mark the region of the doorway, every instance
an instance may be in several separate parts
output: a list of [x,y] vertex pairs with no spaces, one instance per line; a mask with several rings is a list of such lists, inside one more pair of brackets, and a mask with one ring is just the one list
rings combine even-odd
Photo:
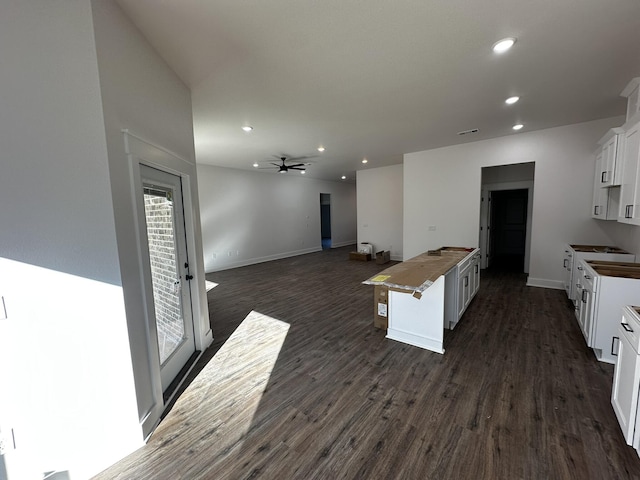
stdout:
[[325,193],[320,193],[320,202],[321,224],[321,235],[322,249],[330,249],[332,244],[331,225],[331,194]]
[[490,209],[488,253],[489,263],[492,267],[512,271],[523,272],[526,247],[527,217],[528,203],[528,189],[515,189],[515,190],[490,191]]
[[140,170],[142,182],[145,219],[145,235],[147,240],[153,293],[153,311],[151,315],[150,331],[155,333],[159,357],[162,391],[166,393],[169,388],[196,351],[192,310],[190,281],[193,277],[189,272],[189,256],[187,250],[183,203],[182,180],[180,176],[140,164]]

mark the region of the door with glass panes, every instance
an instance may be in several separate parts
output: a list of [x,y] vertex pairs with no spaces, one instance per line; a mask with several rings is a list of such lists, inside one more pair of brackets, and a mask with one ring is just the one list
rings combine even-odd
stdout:
[[141,164],[141,173],[145,219],[153,292],[153,311],[151,330],[155,329],[160,362],[162,390],[166,390],[195,352],[194,330],[191,303],[189,263],[185,228],[181,177]]

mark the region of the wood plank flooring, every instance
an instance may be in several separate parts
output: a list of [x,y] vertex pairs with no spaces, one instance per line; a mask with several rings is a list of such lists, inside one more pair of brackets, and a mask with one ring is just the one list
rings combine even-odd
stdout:
[[513,479],[640,479],[640,458],[624,441],[609,401],[613,366],[599,363],[585,345],[564,291],[526,287],[524,274],[482,271],[481,289],[455,330],[446,334],[444,356],[385,339],[384,332],[373,328],[373,287],[359,284],[386,266],[348,260],[347,247],[207,275],[219,285],[208,293],[215,343],[201,362],[197,373],[146,445],[95,479]]

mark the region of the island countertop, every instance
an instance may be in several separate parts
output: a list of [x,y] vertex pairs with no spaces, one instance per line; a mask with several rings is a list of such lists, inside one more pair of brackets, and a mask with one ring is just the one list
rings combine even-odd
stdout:
[[369,285],[379,285],[419,295],[432,285],[440,276],[444,275],[466,257],[475,250],[474,248],[458,247],[442,247],[437,250],[423,253],[408,260],[392,266],[363,282]]

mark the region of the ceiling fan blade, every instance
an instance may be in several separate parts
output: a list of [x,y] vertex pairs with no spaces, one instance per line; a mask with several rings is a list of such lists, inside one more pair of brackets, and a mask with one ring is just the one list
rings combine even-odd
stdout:
[[317,155],[304,155],[306,156],[301,156],[297,157],[287,158],[286,161],[291,162],[302,160],[304,160],[317,157]]
[[288,168],[294,168],[304,166],[306,165],[303,163],[299,163],[297,164],[291,165],[287,165]]
[[288,169],[301,171],[305,171],[307,169],[303,168],[300,168],[296,166],[291,166],[286,168],[288,168]]
[[281,165],[280,164],[272,163],[271,164],[271,165],[275,165],[274,166],[279,168]]

